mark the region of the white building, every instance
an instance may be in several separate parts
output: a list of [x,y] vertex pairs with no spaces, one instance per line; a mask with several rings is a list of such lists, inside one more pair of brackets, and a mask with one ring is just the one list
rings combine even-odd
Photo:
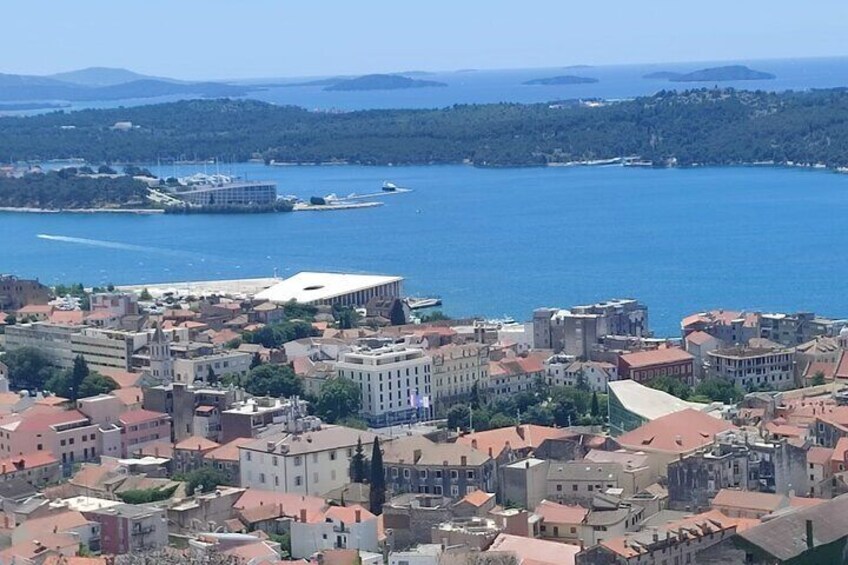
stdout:
[[363,306],[372,298],[401,298],[403,278],[396,276],[388,276],[311,272],[301,272],[258,293],[255,298],[259,300],[268,300],[275,303],[285,303],[292,300],[306,304],[325,304],[343,306]]
[[749,339],[749,344],[714,350],[707,353],[708,365],[707,373],[709,377],[725,379],[746,390],[762,387],[775,390],[795,388],[795,350],[763,339]]
[[241,486],[281,492],[287,492],[312,495],[321,495],[335,488],[341,487],[349,482],[350,461],[357,443],[361,439],[366,456],[370,456],[372,443],[375,435],[369,432],[341,426],[326,426],[318,430],[293,434],[279,434],[260,439],[239,447],[239,456],[241,476]]
[[378,541],[377,517],[359,505],[347,506],[332,506],[322,512],[309,515],[306,510],[301,511],[299,519],[291,523],[291,556],[296,559],[307,558],[322,550],[335,549],[354,549],[375,552],[379,552]]
[[351,380],[360,386],[363,414],[370,424],[376,426],[409,421],[415,418],[421,410],[427,410],[411,405],[414,399],[431,397],[431,373],[432,359],[423,350],[409,347],[403,344],[395,344],[374,348],[363,348],[343,354],[340,360],[336,365],[337,375]]
[[199,381],[206,382],[211,370],[219,379],[224,376],[233,374],[246,375],[250,368],[252,357],[249,353],[234,351],[228,351],[219,353],[191,358],[179,358],[173,360],[174,381],[190,384]]
[[609,382],[618,380],[618,371],[616,366],[611,363],[590,361],[582,362],[574,361],[572,356],[564,355],[556,355],[549,358],[544,362],[545,370],[545,378],[548,385],[553,386],[576,386],[580,379],[584,379],[590,390],[598,392],[605,392]]

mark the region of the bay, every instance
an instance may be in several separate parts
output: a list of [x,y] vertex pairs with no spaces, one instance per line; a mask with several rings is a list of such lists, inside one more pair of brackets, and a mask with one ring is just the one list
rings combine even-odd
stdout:
[[[378,192],[384,179],[411,188],[414,192],[381,197],[384,207],[338,212],[237,215],[0,214],[0,272],[40,278],[44,283],[127,284],[290,275],[303,269],[394,274],[406,277],[406,293],[442,296],[448,314],[528,319],[536,306],[566,306],[622,296],[636,297],[649,305],[652,327],[659,335],[678,335],[680,318],[693,311],[716,307],[769,311],[811,310],[834,318],[848,315],[844,281],[848,279],[848,251],[844,244],[848,223],[848,176],[825,172],[774,168],[639,169],[616,167],[485,169],[460,166],[400,167],[269,167],[259,164],[242,164],[222,169],[252,179],[275,179],[280,193],[302,196]],[[165,175],[204,171],[203,166],[153,171]]]

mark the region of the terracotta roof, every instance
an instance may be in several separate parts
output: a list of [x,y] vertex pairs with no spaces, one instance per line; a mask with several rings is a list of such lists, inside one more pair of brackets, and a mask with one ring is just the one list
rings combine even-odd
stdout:
[[83,463],[82,467],[69,479],[69,483],[86,488],[98,488],[103,479],[113,471],[111,469],[102,465]]
[[172,458],[173,456],[174,445],[168,440],[160,440],[162,441],[153,442],[145,444],[136,452],[139,453],[143,456],[150,456],[166,458]]
[[132,386],[130,387],[113,390],[110,394],[116,397],[126,406],[138,405],[143,402],[143,390],[139,387]]
[[119,417],[119,422],[126,426],[163,419],[169,418],[167,414],[152,411],[143,409],[137,409],[124,412]]
[[224,461],[230,461],[239,462],[239,446],[244,445],[253,441],[253,438],[237,438],[233,440],[207,452],[203,456],[204,459]]
[[279,560],[279,556],[274,549],[265,542],[257,538],[256,542],[237,546],[221,551],[222,554],[234,557],[245,563],[252,565],[259,565],[265,563],[274,563]]
[[9,473],[51,465],[58,465],[58,459],[48,452],[44,451],[35,451],[26,454],[8,457],[0,460],[0,474],[4,475]]
[[51,533],[62,533],[77,527],[83,526],[91,522],[81,512],[68,510],[63,512],[53,513],[43,517],[30,519],[17,526],[13,533],[13,539],[40,539],[44,534]]
[[[211,342],[214,344],[223,344],[231,341],[240,337],[242,335],[228,328],[225,328],[221,330],[214,333],[211,337]],[[186,324],[193,323],[191,322],[186,322]]]
[[468,445],[483,453],[487,453],[491,450],[493,457],[497,457],[505,448],[508,443],[511,450],[532,449],[538,448],[544,441],[552,439],[560,439],[574,437],[574,433],[566,429],[529,424],[518,425],[464,435],[457,439],[457,443]]
[[29,304],[24,306],[17,310],[17,314],[39,314],[44,313],[49,314],[53,311],[54,307],[50,305],[43,305]]
[[191,436],[179,442],[175,446],[175,450],[196,451],[208,451],[220,447],[220,444],[207,438],[198,436]]
[[784,495],[751,491],[746,491],[731,489],[721,489],[712,501],[713,508],[718,506],[749,510],[760,511],[770,513],[781,508],[789,505],[789,500]]
[[85,313],[81,310],[55,310],[49,315],[49,319],[52,324],[67,325],[78,325],[82,324],[85,316]]
[[16,428],[17,431],[33,431],[31,432],[43,431],[55,425],[82,421],[89,422],[88,418],[78,410],[57,410],[48,412],[42,411],[36,411],[35,408],[31,408],[22,414],[24,417]]
[[705,332],[701,331],[695,331],[686,336],[686,341],[692,343],[696,345],[702,345],[715,338],[709,334]]
[[348,506],[331,506],[324,512],[323,519],[318,521],[322,522],[328,518],[349,524],[356,522],[356,513],[360,512],[360,521],[369,521],[377,517],[359,504]]
[[445,462],[450,466],[460,466],[464,456],[467,466],[478,466],[484,464],[491,459],[484,452],[474,449],[469,445],[461,443],[436,443],[421,435],[412,436],[402,437],[382,443],[383,453],[383,460],[385,464],[397,464],[431,466],[441,466]]
[[820,410],[816,417],[823,421],[844,429],[848,431],[848,406],[830,406]]
[[807,464],[829,465],[832,457],[834,453],[834,449],[820,446],[811,446],[807,452]]
[[736,429],[731,423],[693,409],[686,409],[656,419],[618,437],[617,441],[621,446],[636,450],[669,452],[674,453],[687,453],[713,443],[716,434],[727,430]]
[[477,508],[481,507],[492,499],[496,495],[493,493],[488,493],[479,489],[467,494],[462,498],[460,502],[464,502],[468,503]]
[[94,557],[83,557],[73,556],[69,557],[62,555],[51,555],[46,558],[43,565],[107,565],[107,558],[102,556]]
[[23,399],[20,395],[14,392],[8,392],[4,393],[0,393],[0,405],[11,406],[19,403]]
[[837,363],[820,361],[815,361],[808,364],[804,372],[804,378],[812,379],[816,374],[820,372],[824,375],[825,379],[833,379],[838,367]]
[[71,401],[69,399],[55,395],[50,395],[40,399],[36,400],[36,404],[46,406],[59,406]]
[[111,378],[118,384],[120,388],[124,388],[135,387],[139,382],[143,376],[141,373],[130,372],[117,369],[110,369],[99,369],[98,372]]
[[636,352],[625,354],[620,357],[621,361],[625,363],[632,368],[637,368],[670,363],[689,362],[694,360],[693,356],[684,350],[676,348],[664,348],[653,350]]
[[848,379],[848,351],[843,351],[839,359],[838,365],[835,373],[835,377],[841,379]]
[[535,508],[534,513],[542,517],[544,521],[552,523],[563,524],[581,524],[589,513],[589,510],[578,505],[572,506],[560,504],[546,500],[542,500]]
[[765,427],[773,436],[790,437],[796,437],[800,438],[807,436],[807,430],[806,428],[789,424],[776,424],[773,422],[769,422]]
[[831,461],[836,464],[845,463],[846,461],[846,452],[848,452],[848,437],[843,437],[838,440],[836,445],[832,452]]
[[525,565],[529,563],[541,565],[574,565],[576,554],[580,552],[579,546],[501,533],[486,551],[491,552],[511,552],[515,554],[520,564]]
[[37,557],[42,555],[47,551],[53,552],[58,551],[67,551],[71,548],[78,548],[79,544],[77,537],[67,534],[44,533],[37,538],[31,538],[0,551],[0,562],[7,563],[20,562],[20,560],[27,560],[31,562]]
[[261,490],[259,489],[250,488],[245,491],[233,506],[236,510],[245,510],[267,505],[276,506],[282,505],[288,516],[290,511],[292,516],[299,516],[300,509],[306,509],[309,514],[323,512],[326,505],[324,499],[312,496]]

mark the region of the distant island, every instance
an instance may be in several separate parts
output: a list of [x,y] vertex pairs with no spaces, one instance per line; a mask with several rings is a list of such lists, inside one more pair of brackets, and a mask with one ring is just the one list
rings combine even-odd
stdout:
[[383,74],[372,74],[350,79],[342,80],[324,88],[325,91],[357,91],[380,90],[391,90],[417,88],[432,87],[446,87],[447,84],[440,82],[428,80],[415,79],[399,75]]
[[770,80],[777,77],[770,73],[754,70],[748,67],[740,65],[725,66],[702,69],[687,73],[682,73],[667,71],[662,71],[650,73],[643,76],[643,78],[650,79],[665,79],[675,82],[712,82],[729,81],[752,80]]
[[598,79],[590,77],[586,77],[571,75],[565,75],[561,76],[558,76],[529,80],[522,83],[524,85],[567,85],[582,84],[597,83]]
[[69,102],[92,101],[102,101],[180,95],[211,97],[242,96],[259,88],[255,86],[238,85],[221,82],[191,82],[147,76],[123,69],[103,68],[96,67],[47,76],[0,74],[0,100],[18,103],[40,101],[62,101]]

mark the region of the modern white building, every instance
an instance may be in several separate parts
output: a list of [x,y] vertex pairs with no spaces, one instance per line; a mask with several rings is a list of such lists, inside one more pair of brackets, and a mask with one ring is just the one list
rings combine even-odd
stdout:
[[340,426],[325,426],[318,430],[301,433],[283,433],[260,439],[239,447],[241,486],[280,492],[286,492],[318,496],[349,483],[350,461],[357,443],[361,439],[366,456],[370,456],[371,447],[375,434],[366,431]]
[[375,348],[363,348],[343,354],[336,366],[338,376],[352,380],[360,387],[362,402],[362,414],[372,426],[389,425],[393,423],[412,421],[420,414],[428,414],[432,394],[431,387],[431,376],[432,358],[421,349],[410,347],[404,344],[393,344]]
[[582,378],[590,390],[598,392],[605,392],[609,382],[618,380],[618,371],[616,366],[611,363],[590,361],[583,362],[577,361],[571,356],[561,354],[550,357],[544,362],[545,370],[545,378],[548,385],[553,386],[576,386]]
[[340,273],[301,272],[260,292],[254,297],[258,300],[268,300],[275,303],[285,303],[293,300],[305,304],[325,304],[343,306],[363,306],[372,298],[401,298],[403,277],[394,276],[346,274]]

